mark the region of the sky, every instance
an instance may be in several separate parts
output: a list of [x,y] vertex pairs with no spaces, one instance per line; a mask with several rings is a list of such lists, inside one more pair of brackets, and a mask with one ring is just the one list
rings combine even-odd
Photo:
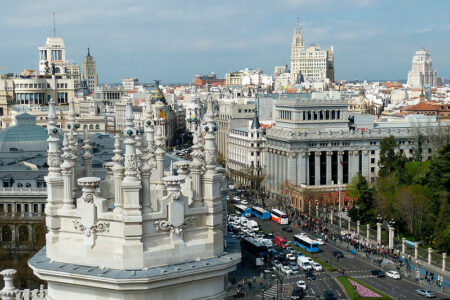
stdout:
[[450,78],[450,1],[445,0],[264,0],[217,1],[209,0],[80,0],[74,1],[34,0],[4,1],[0,21],[0,59],[1,73],[11,72],[20,73],[26,68],[38,68],[38,46],[44,46],[47,37],[53,36],[53,10],[56,15],[56,35],[64,38],[67,60],[81,64],[89,46],[97,65],[97,71],[100,83],[114,83],[128,77],[139,78],[140,82],[150,82],[159,78],[163,83],[192,82],[196,74],[207,74],[214,71],[219,77],[224,77],[225,73],[246,68],[262,68],[265,73],[272,74],[275,66],[290,64],[290,46],[298,15],[306,45],[317,42],[323,49],[335,45],[335,79],[406,80],[414,52],[424,47],[430,50],[433,60],[433,67],[438,73],[438,77]]

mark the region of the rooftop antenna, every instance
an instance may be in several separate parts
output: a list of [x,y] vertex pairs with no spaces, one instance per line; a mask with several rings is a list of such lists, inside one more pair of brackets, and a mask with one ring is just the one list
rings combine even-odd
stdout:
[[56,37],[56,23],[55,12],[53,12],[53,37]]

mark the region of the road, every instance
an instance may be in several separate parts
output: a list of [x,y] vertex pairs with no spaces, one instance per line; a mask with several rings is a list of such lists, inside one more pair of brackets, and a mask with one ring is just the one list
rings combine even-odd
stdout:
[[[406,299],[410,300],[417,299],[425,299],[416,294],[415,290],[421,288],[426,288],[427,284],[419,285],[404,279],[399,280],[395,280],[388,278],[377,278],[371,275],[370,271],[377,268],[371,264],[347,252],[341,250],[330,244],[320,246],[322,251],[317,254],[313,254],[313,256],[336,267],[338,262],[332,255],[333,251],[340,250],[344,253],[345,257],[339,260],[339,266],[345,270],[345,274],[353,277],[363,282],[396,299]],[[323,296],[324,290],[329,289],[333,290],[338,297],[343,293],[335,281],[332,274],[325,273],[318,276],[315,282],[307,283],[312,287],[308,291],[308,296],[314,297],[318,295]],[[281,230],[282,226],[272,221],[263,221],[256,219],[262,230],[268,232],[272,232],[276,235],[280,235],[289,240],[293,241],[293,235],[303,232],[299,229],[292,226],[293,233],[288,233]],[[437,293],[437,299],[448,299],[447,295]],[[293,278],[285,281],[287,283],[295,282],[297,280]]]

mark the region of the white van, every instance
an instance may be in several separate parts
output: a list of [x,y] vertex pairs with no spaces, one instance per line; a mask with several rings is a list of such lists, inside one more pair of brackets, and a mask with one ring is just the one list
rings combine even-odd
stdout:
[[310,262],[310,258],[309,258],[305,256],[299,256],[297,259],[297,263],[299,267],[306,271],[312,270],[312,266]]
[[259,231],[259,227],[257,222],[253,220],[249,220],[251,221],[248,221],[246,225],[248,229],[249,229],[254,232],[258,232]]
[[248,221],[249,220],[245,217],[240,217],[240,224],[246,226],[246,225]]

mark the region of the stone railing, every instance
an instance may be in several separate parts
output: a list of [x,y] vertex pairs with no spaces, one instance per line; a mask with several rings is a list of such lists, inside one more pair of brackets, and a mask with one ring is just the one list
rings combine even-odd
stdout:
[[0,275],[2,275],[5,284],[4,288],[0,292],[0,299],[3,300],[47,300],[47,291],[44,287],[44,285],[40,285],[40,289],[36,289],[32,290],[28,289],[20,290],[15,288],[13,283],[14,275],[18,272],[14,269],[7,269],[0,272]]
[[6,195],[23,194],[25,193],[29,195],[46,195],[47,193],[47,189],[45,188],[14,188],[6,187],[8,188],[2,187],[4,188],[0,188],[0,195]]

